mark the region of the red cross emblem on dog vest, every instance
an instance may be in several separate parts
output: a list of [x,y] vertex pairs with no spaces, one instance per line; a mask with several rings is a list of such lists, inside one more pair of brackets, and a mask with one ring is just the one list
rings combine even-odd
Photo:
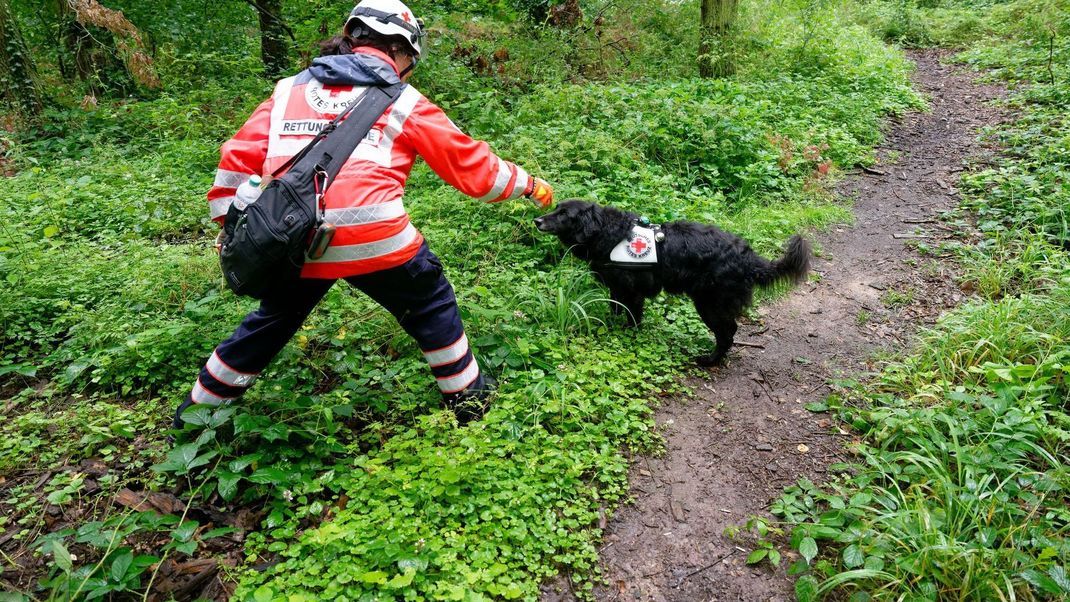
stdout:
[[653,228],[648,228],[636,225],[625,239],[620,242],[612,251],[610,255],[610,262],[621,264],[657,264],[657,251],[655,243],[658,235]]

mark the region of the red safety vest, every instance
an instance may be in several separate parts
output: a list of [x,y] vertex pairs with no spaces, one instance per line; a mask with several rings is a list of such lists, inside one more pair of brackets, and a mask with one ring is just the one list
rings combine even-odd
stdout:
[[[525,170],[496,156],[487,143],[474,140],[458,129],[441,110],[410,85],[385,113],[355,150],[325,194],[326,220],[337,227],[336,234],[323,258],[307,261],[301,275],[308,278],[343,278],[396,267],[413,258],[424,238],[411,223],[403,203],[404,186],[418,154],[441,178],[461,192],[489,203],[518,198],[526,192],[532,179]],[[278,82],[272,97],[263,102],[230,141],[224,142],[214,185],[207,195],[212,218],[221,224],[240,184],[253,174],[268,175],[302,149],[320,129],[346,107],[365,88],[358,86],[328,86],[306,71]],[[363,47],[354,51],[381,58],[397,71],[392,59],[377,50]]]

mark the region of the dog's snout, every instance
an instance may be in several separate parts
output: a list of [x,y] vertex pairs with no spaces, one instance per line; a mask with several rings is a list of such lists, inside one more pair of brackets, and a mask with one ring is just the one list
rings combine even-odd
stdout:
[[544,222],[544,218],[542,217],[538,217],[533,220],[536,227],[540,229],[542,228]]

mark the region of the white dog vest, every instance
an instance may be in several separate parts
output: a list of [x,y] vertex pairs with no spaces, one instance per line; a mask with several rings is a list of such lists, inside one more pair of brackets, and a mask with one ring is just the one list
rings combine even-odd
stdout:
[[636,224],[626,238],[616,245],[610,254],[609,260],[613,264],[631,267],[651,267],[658,264],[657,243],[664,238],[664,234],[660,232],[658,226],[646,227]]

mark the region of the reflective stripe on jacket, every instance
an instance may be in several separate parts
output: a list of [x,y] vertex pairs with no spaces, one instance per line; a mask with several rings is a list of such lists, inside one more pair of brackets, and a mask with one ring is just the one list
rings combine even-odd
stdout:
[[[521,167],[496,157],[487,143],[474,140],[459,130],[440,109],[409,85],[361,141],[325,195],[328,221],[336,226],[335,236],[323,258],[307,261],[301,276],[313,278],[343,278],[399,266],[414,256],[424,238],[410,222],[402,200],[404,187],[417,155],[422,156],[434,172],[461,192],[489,203],[522,197],[531,179]],[[231,140],[222,145],[220,166],[208,195],[211,217],[221,223],[239,186],[251,174],[269,175],[304,147],[320,129],[334,117],[370,84],[398,82],[396,66],[388,56],[372,48],[358,48],[353,55],[318,58],[311,68],[277,83],[273,96],[262,103]]]

